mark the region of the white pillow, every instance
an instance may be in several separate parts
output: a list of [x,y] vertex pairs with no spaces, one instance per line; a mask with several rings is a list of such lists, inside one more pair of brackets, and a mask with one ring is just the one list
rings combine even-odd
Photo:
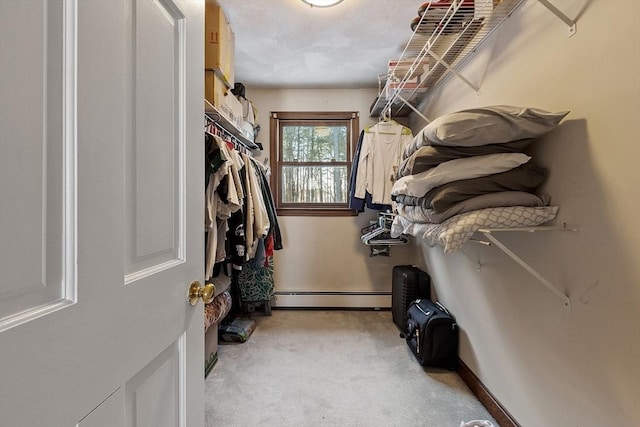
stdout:
[[436,187],[450,182],[481,177],[507,171],[528,162],[531,158],[523,153],[499,153],[451,160],[440,164],[436,167],[415,175],[404,176],[395,182],[391,191],[391,195],[406,195],[418,197],[424,196],[427,192]]
[[527,108],[504,105],[493,106],[464,110],[443,115],[432,121],[420,132],[424,138],[423,145],[467,146],[466,147],[503,143],[526,138],[535,138],[555,128],[569,112],[567,111],[555,113],[536,108]]

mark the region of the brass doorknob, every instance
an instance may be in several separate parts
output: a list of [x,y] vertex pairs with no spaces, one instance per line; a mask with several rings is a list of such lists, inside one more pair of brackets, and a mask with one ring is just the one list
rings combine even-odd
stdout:
[[214,297],[215,291],[215,285],[211,283],[206,284],[205,286],[201,286],[200,282],[196,280],[192,282],[189,288],[189,303],[191,306],[195,306],[200,298],[202,299],[205,304],[212,302]]

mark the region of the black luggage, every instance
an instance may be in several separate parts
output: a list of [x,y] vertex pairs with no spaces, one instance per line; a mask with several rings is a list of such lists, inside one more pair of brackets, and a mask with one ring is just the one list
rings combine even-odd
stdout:
[[410,303],[416,299],[421,298],[430,299],[430,277],[426,272],[415,266],[409,265],[399,265],[393,267],[392,274],[392,319],[402,334],[406,333],[407,323],[407,311]]
[[407,324],[406,341],[419,363],[424,366],[443,367],[454,371],[457,366],[458,340],[458,330],[456,322],[446,308],[439,303],[435,303],[427,299],[419,299],[410,304],[407,316]]

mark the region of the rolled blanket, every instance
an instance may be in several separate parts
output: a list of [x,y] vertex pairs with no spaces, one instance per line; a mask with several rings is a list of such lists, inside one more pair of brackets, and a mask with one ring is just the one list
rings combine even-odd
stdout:
[[225,317],[230,311],[232,304],[232,299],[229,290],[225,290],[225,291],[216,296],[211,303],[205,305],[204,328],[205,332],[212,325],[217,323]]

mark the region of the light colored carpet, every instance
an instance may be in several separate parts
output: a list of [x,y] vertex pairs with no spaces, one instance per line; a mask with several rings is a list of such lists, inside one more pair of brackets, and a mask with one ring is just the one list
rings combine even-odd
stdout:
[[392,322],[389,311],[306,311],[274,310],[271,317],[255,317],[258,326],[248,342],[240,344],[222,344],[219,348],[219,360],[205,382],[206,426],[245,427],[263,426],[410,427],[459,427],[462,421],[487,420],[498,425],[472,394],[456,373],[445,370],[420,367]]

